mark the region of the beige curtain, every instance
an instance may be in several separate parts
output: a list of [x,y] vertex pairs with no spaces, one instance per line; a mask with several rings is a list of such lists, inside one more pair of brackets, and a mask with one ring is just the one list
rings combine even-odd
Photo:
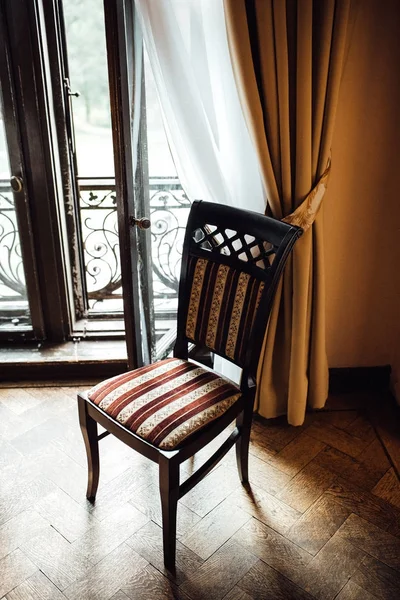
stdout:
[[325,319],[323,235],[324,227],[322,201],[330,171],[330,150],[348,29],[350,0],[224,0],[229,44],[242,106],[257,153],[268,202],[267,211],[275,217],[303,226],[305,233],[295,247],[276,298],[265,340],[263,354],[259,368],[258,413],[269,418],[287,413],[289,423],[299,426],[303,423],[306,407],[323,408],[328,392],[328,370],[325,343]]

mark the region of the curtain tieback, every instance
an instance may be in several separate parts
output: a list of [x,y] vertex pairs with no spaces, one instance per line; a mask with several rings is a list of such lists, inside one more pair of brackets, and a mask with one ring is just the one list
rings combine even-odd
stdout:
[[299,226],[305,231],[312,225],[317,215],[321,205],[323,197],[326,191],[331,168],[331,160],[329,157],[326,169],[316,184],[300,205],[296,209],[296,210],[281,220],[289,224]]

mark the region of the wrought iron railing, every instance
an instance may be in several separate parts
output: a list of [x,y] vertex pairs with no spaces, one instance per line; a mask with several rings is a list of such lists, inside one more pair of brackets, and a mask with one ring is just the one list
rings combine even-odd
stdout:
[[180,269],[184,234],[191,204],[177,179],[167,178],[160,178],[156,179],[150,179],[149,190],[150,215],[151,223],[152,255],[154,299],[172,298],[176,299],[178,295]]
[[21,305],[21,302],[26,305],[26,290],[20,243],[14,199],[9,180],[0,180],[0,300],[2,307],[6,304],[14,305],[17,303]]
[[[80,178],[78,182],[79,186],[79,205],[87,294],[90,311],[93,315],[108,311],[107,302],[114,314],[122,311],[122,292],[115,187],[115,181],[111,178]],[[172,318],[176,308],[181,255],[185,227],[190,208],[190,204],[177,178],[165,177],[154,177],[149,180],[148,199],[150,208],[152,252],[151,260],[153,294],[156,312],[165,314],[163,318]],[[13,303],[26,299],[24,276],[13,195],[8,181],[0,181],[0,300]]]
[[117,222],[115,184],[113,179],[95,179],[81,178],[79,182],[79,207],[82,237],[87,293],[90,307],[93,308],[97,302],[102,301],[121,298],[121,279],[118,230]]
[[[80,200],[80,209],[88,301],[91,310],[95,312],[102,309],[98,305],[99,301],[104,305],[106,300],[112,300],[114,308],[117,300],[122,300],[121,280],[115,187],[114,179],[94,179],[80,178],[79,182]],[[185,227],[190,208],[190,204],[177,178],[165,177],[150,178],[148,198],[150,208],[153,286],[154,303],[161,309],[162,301],[165,301],[165,312],[168,313],[168,301],[177,300],[181,254]]]

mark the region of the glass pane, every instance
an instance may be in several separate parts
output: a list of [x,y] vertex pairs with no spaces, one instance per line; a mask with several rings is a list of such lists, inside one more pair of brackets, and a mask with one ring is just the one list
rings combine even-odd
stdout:
[[79,97],[72,96],[78,171],[79,177],[111,177],[114,173],[113,152],[109,95],[103,0],[64,0],[63,4],[67,44],[70,81],[71,88],[73,92],[79,91]]
[[0,326],[1,330],[29,329],[30,320],[21,249],[14,199],[10,184],[11,176],[4,123],[2,93],[0,86]]
[[122,296],[114,174],[113,151],[109,97],[103,0],[63,0],[65,27],[71,89],[73,93],[79,91],[79,97],[72,96],[74,128],[79,192],[79,206],[89,310],[89,314],[94,317],[104,314],[122,314],[123,307]]

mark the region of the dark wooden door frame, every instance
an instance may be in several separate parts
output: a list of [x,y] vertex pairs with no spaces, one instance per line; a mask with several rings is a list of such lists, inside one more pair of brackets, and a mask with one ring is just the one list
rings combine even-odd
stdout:
[[62,243],[62,232],[65,227],[63,208],[62,186],[57,184],[60,180],[60,165],[55,140],[54,121],[47,55],[47,43],[40,0],[1,0],[1,10],[3,25],[8,32],[11,76],[15,83],[15,95],[16,111],[21,137],[21,146],[25,167],[25,180],[32,226],[30,239],[36,253],[37,265],[35,272],[39,285],[40,297],[33,296],[31,304],[32,315],[42,313],[43,317],[43,327],[36,330],[37,337],[58,341],[65,341],[71,330],[71,313],[68,298],[69,289],[67,264],[68,260],[68,252]]
[[138,229],[131,226],[131,220],[134,215],[134,183],[135,179],[133,155],[134,150],[131,127],[131,115],[132,107],[130,101],[131,94],[129,88],[129,65],[134,69],[134,48],[133,39],[125,27],[131,5],[127,6],[128,0],[104,0],[104,8],[111,108],[117,204],[121,262],[121,273],[124,298],[124,312],[126,340],[128,357],[128,368],[132,369],[142,365],[144,361],[142,345],[141,318],[138,299],[140,282],[138,252]]
[[83,254],[83,246],[79,210],[79,191],[76,177],[77,171],[76,152],[73,125],[71,99],[68,93],[67,84],[69,80],[69,71],[64,18],[62,0],[42,0],[48,48],[48,58],[50,67],[52,96],[54,101],[55,120],[61,172],[69,253],[71,264],[72,281],[70,293],[70,304],[74,307],[72,320],[74,325],[76,320],[85,316],[88,308],[87,301],[85,269]]
[[44,337],[44,322],[41,308],[38,276],[33,238],[32,222],[28,197],[28,189],[26,168],[23,160],[21,138],[18,124],[17,105],[15,90],[15,82],[10,49],[10,41],[8,31],[8,25],[6,17],[5,4],[0,3],[0,79],[2,83],[2,91],[4,122],[11,174],[21,178],[24,188],[18,193],[14,193],[14,198],[17,222],[20,239],[25,279],[32,327],[32,331],[1,331],[1,338],[17,338],[29,339],[36,338],[40,339]]

